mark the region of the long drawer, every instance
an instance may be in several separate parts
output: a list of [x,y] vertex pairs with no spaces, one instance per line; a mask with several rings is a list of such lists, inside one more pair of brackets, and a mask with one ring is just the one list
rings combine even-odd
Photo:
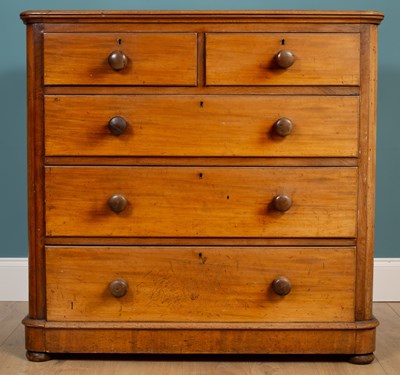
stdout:
[[[151,247],[46,247],[46,277],[47,321],[94,321],[233,322],[319,322],[352,321],[354,317],[355,248],[287,248]],[[278,281],[287,283],[286,289],[275,287]]]
[[[355,86],[360,84],[360,38],[359,33],[220,33],[207,33],[206,38],[206,85],[348,85]],[[278,65],[278,56],[283,51],[290,54],[292,65],[283,68]],[[284,65],[288,64],[287,54],[283,60]]]
[[[172,85],[197,86],[197,33],[44,33],[44,85],[51,85]],[[119,54],[116,59],[124,57],[125,66],[117,70],[113,68],[109,61],[113,52]]]
[[45,96],[45,154],[50,156],[228,156],[335,157],[356,157],[358,152],[359,97],[346,96],[275,96],[211,95],[207,96],[187,95],[175,95],[118,96],[112,95],[90,96],[51,96]]
[[47,236],[89,236],[174,237],[307,237],[355,237],[357,216],[357,168],[311,167],[137,167],[89,167],[50,166],[45,168],[45,212]]

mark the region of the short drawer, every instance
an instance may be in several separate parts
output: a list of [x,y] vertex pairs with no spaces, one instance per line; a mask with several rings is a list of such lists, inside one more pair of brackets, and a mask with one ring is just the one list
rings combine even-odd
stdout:
[[46,279],[47,321],[78,321],[221,322],[349,322],[354,320],[355,269],[355,248],[279,248],[161,247],[87,247],[46,247]]
[[195,86],[197,82],[197,35],[192,33],[54,33],[45,33],[44,38],[44,85],[172,85]]
[[45,97],[45,153],[49,156],[237,156],[265,157],[272,156],[290,157],[294,156],[307,157],[357,157],[358,147],[359,97],[350,96],[311,96],[211,95],[207,96],[179,95],[112,96],[108,95],[90,96],[56,96],[50,95]]
[[316,237],[355,237],[357,209],[357,168],[309,167],[157,167],[72,167],[54,166],[45,168],[45,212],[47,236],[124,237]]
[[[233,33],[207,33],[206,38],[206,85],[349,85],[354,86],[360,84],[360,37],[358,33]],[[286,54],[292,57],[283,56],[279,61],[278,54],[283,51],[280,56]],[[294,63],[286,68],[279,65],[285,66]]]

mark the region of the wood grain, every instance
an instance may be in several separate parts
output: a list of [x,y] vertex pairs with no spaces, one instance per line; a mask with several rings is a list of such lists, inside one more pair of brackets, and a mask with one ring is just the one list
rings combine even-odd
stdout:
[[374,258],[374,236],[375,202],[376,156],[376,111],[377,89],[377,42],[378,36],[376,26],[369,26],[363,25],[364,32],[361,41],[361,46],[362,58],[364,63],[361,70],[362,76],[360,108],[360,136],[359,157],[361,162],[359,170],[359,213],[358,253],[357,278],[357,283],[356,318],[360,320],[369,319],[372,315],[373,258]]
[[400,352],[397,344],[400,342],[400,312],[399,303],[390,304],[382,303],[376,303],[374,306],[374,313],[382,319],[381,324],[378,330],[377,341],[377,347],[376,354],[379,359],[379,363],[385,368],[387,374],[396,375],[400,365]]
[[157,237],[109,237],[105,239],[104,237],[46,237],[46,244],[53,245],[69,245],[71,244],[80,245],[150,245],[155,246],[160,245],[193,246],[191,245],[200,246],[353,246],[357,243],[355,238],[219,238],[211,237],[203,238],[195,237],[191,238],[185,237],[179,238]]
[[44,167],[42,161],[44,150],[44,123],[43,119],[44,107],[43,88],[42,84],[43,78],[43,63],[42,59],[43,47],[43,25],[39,24],[32,24],[27,27],[27,136],[28,140],[27,145],[27,181],[28,203],[28,217],[29,223],[28,227],[29,263],[29,313],[32,318],[41,319],[45,317],[45,299],[44,295],[45,285],[44,258],[43,260],[44,250],[44,190],[43,184],[44,178]]
[[395,302],[391,303],[389,305],[396,313],[400,318],[400,305]]
[[16,327],[21,321],[21,317],[27,314],[28,308],[25,303],[23,304],[12,302],[6,302],[2,301],[0,304],[0,346],[3,345],[6,340]]
[[313,10],[204,10],[122,10],[104,10],[100,11],[82,10],[56,10],[38,11],[32,10],[23,12],[19,15],[25,23],[32,23],[45,22],[50,25],[54,23],[69,23],[73,21],[75,25],[84,24],[106,24],[109,28],[116,24],[129,22],[133,24],[140,23],[159,23],[161,19],[165,24],[184,23],[193,24],[193,22],[202,23],[217,22],[229,24],[233,22],[241,24],[252,23],[260,23],[269,24],[284,23],[286,28],[294,24],[311,24],[314,28],[324,24],[339,24],[343,28],[350,24],[371,23],[379,24],[383,18],[383,13],[375,11],[333,10],[329,11]]
[[[182,321],[199,322],[203,321],[228,322],[275,322],[308,321],[335,322],[352,321],[354,317],[354,281],[355,253],[354,248],[248,248],[182,247],[69,248],[57,247],[46,247],[47,278],[47,320],[52,321],[160,321],[167,322]],[[278,295],[272,290],[271,283],[279,276],[286,276],[292,282],[292,291],[284,297]],[[119,298],[114,297],[108,289],[111,282],[116,279],[124,279],[128,285],[128,294]],[[319,309],[322,303],[325,309]]]
[[[44,353],[176,353],[343,354],[364,356],[374,351],[376,320],[372,314],[373,213],[375,166],[376,70],[377,26],[384,16],[378,12],[318,11],[164,11],[31,11],[20,15],[28,27],[28,185],[29,199],[30,313],[25,320],[26,348],[33,353],[31,358],[45,358]],[[128,132],[117,137],[104,132],[111,115],[128,117]],[[279,117],[290,117],[294,124],[293,133],[283,139],[272,136],[271,126]],[[280,49],[290,49],[296,57],[293,66],[278,70],[274,57]],[[117,72],[109,66],[108,55],[118,49],[128,56],[128,67]],[[284,298],[271,293],[271,282],[285,276],[293,286]],[[277,195],[288,195],[294,204],[284,213],[273,210],[271,203]],[[113,213],[108,202],[110,195],[124,196],[129,201],[123,212]],[[115,289],[112,297],[107,286],[115,279],[127,279],[127,295]],[[11,357],[4,357],[8,339],[1,346],[0,368],[12,369]],[[350,373],[345,364],[327,370],[331,373]],[[51,374],[70,370],[66,364],[63,368],[42,367]],[[130,371],[112,366],[105,373]],[[26,363],[12,373],[32,369]],[[384,349],[395,347],[395,334]],[[364,373],[372,373],[379,362],[374,362]],[[297,367],[283,373],[302,373]],[[77,367],[71,373],[83,373]]]
[[125,156],[121,157],[93,156],[49,156],[44,158],[45,164],[49,166],[58,165],[64,166],[69,165],[86,166],[84,165],[99,166],[103,165],[114,166],[178,166],[221,166],[244,167],[340,167],[356,167],[360,164],[358,158],[352,157],[353,158],[309,157],[296,158],[280,157],[129,157]]
[[[179,85],[195,86],[197,82],[197,38],[195,33],[102,33],[92,34],[46,33],[44,37],[44,85],[58,85],[62,84],[77,85]],[[121,50],[129,59],[126,69],[116,72],[108,65],[108,55],[115,50]],[[120,38],[122,40],[121,44],[117,43]]]
[[[208,237],[355,237],[357,197],[356,191],[357,168],[286,168],[172,167],[46,167],[46,236],[73,236]],[[285,213],[276,212],[269,205],[277,194],[287,194],[292,197],[293,207]],[[108,198],[114,194],[122,194],[128,199],[128,207],[117,215],[107,205]]]
[[[297,33],[291,34],[247,33],[206,33],[206,85],[213,85],[360,85],[360,36],[356,33],[340,34]],[[289,49],[295,54],[295,63],[289,69],[280,69],[274,63],[274,57],[281,49]]]
[[[59,86],[44,86],[44,93],[47,95],[141,95],[205,95],[268,95],[317,95],[340,96],[355,96],[359,95],[360,90],[358,86],[266,86],[201,86],[200,78],[198,86],[159,86],[155,88],[151,86]],[[201,40],[197,41],[200,45]]]
[[[202,327],[202,323],[197,323],[195,327],[181,327],[177,330],[173,323],[155,323],[152,328],[148,322],[145,329],[140,323],[74,322],[50,322],[24,319],[24,323],[27,329],[27,337],[28,347],[39,340],[44,340],[42,350],[59,353],[63,352],[74,353],[77,349],[81,340],[87,342],[89,346],[84,349],[96,353],[146,353],[185,354],[196,353],[207,354],[211,353],[230,354],[246,353],[251,354],[296,354],[299,350],[306,354],[354,354],[354,330],[362,330],[366,328],[364,324],[360,327],[350,323],[350,327],[346,327],[346,323],[297,323],[298,327],[293,323],[289,323],[282,330],[282,324],[276,324],[277,330],[273,327],[261,328],[267,323],[262,323],[258,329],[253,322],[253,327],[243,328],[241,323],[222,323],[222,327]],[[368,329],[372,325],[376,325],[376,320],[367,323]],[[197,341],[201,344],[196,352],[195,346]],[[112,337],[118,337],[118,341],[113,341]],[[221,340],[221,334],[227,339]],[[236,324],[240,327],[229,327]],[[223,324],[230,325],[223,328]]]
[[[56,328],[43,331],[46,342],[46,348],[50,351],[56,353],[129,353],[191,354],[208,354],[212,353],[227,354],[296,354],[300,352],[304,354],[351,354],[354,350],[354,333],[350,330],[329,331],[303,330],[290,331],[286,330],[267,331],[261,330],[227,330],[221,331],[211,330],[126,330],[84,329],[80,330],[68,328]],[[84,341],[86,346],[80,345]]]
[[[394,314],[392,308],[400,311],[399,303],[388,304],[384,303],[376,303],[374,307],[375,312],[382,324],[377,333],[378,343],[376,354],[376,360],[368,366],[357,366],[337,360],[344,357],[328,356],[307,356],[279,355],[208,355],[186,356],[181,354],[177,355],[119,355],[107,356],[103,354],[86,356],[64,355],[51,361],[42,363],[31,363],[25,360],[23,326],[14,322],[22,319],[28,307],[26,302],[0,302],[0,311],[15,311],[11,320],[5,321],[3,327],[7,327],[11,333],[0,347],[0,372],[5,373],[24,375],[32,374],[39,375],[52,375],[58,373],[69,375],[77,374],[84,375],[108,375],[114,373],[120,375],[130,375],[134,373],[146,375],[161,374],[204,375],[208,374],[229,375],[264,375],[270,373],[277,375],[285,375],[295,373],[299,375],[329,375],[333,374],[354,375],[395,375],[399,366],[399,351],[397,347],[398,324],[400,324],[400,318]],[[333,341],[328,338],[327,342]]]
[[[359,97],[323,96],[226,96],[188,96],[184,95],[172,96],[111,96],[104,96],[45,96],[45,130],[46,134],[45,143],[46,155],[51,156],[202,156],[251,156],[264,157],[269,156],[292,157],[356,157],[358,152],[358,119]],[[128,128],[121,136],[113,136],[107,128],[108,121],[115,116],[121,116],[128,122]],[[273,130],[274,123],[282,117],[290,118],[293,123],[293,133],[286,137],[277,136]]]

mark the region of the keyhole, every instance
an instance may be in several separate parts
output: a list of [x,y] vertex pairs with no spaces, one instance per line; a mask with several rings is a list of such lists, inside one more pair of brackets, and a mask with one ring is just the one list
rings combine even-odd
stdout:
[[202,101],[200,101],[200,107],[203,107],[204,106],[204,102]]
[[281,41],[281,45],[285,45],[285,39],[282,39]]
[[118,38],[117,41],[120,46],[122,43],[122,39],[120,38]]

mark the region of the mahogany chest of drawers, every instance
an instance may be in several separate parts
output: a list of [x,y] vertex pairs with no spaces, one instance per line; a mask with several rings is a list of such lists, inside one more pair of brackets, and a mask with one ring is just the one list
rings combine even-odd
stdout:
[[30,11],[21,15],[27,27],[28,88],[29,220],[30,304],[25,324],[28,359],[38,361],[49,359],[51,353],[315,353],[348,354],[353,362],[372,362],[377,322],[372,313],[377,27],[384,15],[376,12],[262,11],[175,12],[99,11]]

